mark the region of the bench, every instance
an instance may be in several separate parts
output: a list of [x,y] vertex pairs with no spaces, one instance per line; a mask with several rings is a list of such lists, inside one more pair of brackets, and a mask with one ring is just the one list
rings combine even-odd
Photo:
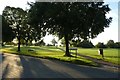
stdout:
[[71,49],[72,50],[76,51],[76,58],[77,56],[77,48],[73,47],[75,48],[69,48],[69,49],[71,53]]

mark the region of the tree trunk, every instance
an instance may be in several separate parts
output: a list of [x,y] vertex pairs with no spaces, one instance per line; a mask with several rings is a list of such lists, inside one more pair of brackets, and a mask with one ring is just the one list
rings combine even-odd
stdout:
[[19,26],[17,26],[18,36],[17,35],[18,43],[18,52],[20,52],[20,31]]
[[25,40],[26,44],[27,47],[28,45],[28,40]]
[[18,52],[20,52],[20,36],[18,36]]
[[1,47],[5,46],[3,43],[3,41]]
[[67,35],[66,33],[65,38],[66,50],[65,56],[71,56],[69,52],[69,44],[68,33]]

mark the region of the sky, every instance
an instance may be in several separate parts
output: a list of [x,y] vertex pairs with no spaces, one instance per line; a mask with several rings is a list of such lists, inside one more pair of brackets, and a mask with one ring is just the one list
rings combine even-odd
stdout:
[[[112,39],[113,40],[116,42],[118,42],[118,1],[120,0],[104,0],[105,4],[109,4],[110,9],[111,7],[111,12],[110,10],[109,14],[105,15],[108,17],[112,17],[113,18],[112,23],[111,23],[109,28],[105,28],[104,31],[105,32],[100,33],[96,38],[92,39],[91,40],[94,45],[98,43],[99,42],[104,42],[106,44],[108,40]],[[0,14],[2,14],[3,9],[4,11],[5,6],[18,7],[23,8],[25,10],[29,8],[29,5],[28,7],[27,2],[36,2],[33,0],[0,0]],[[46,43],[50,43],[53,38],[53,36],[51,35],[47,36],[44,38],[44,40]],[[58,40],[58,38],[54,38],[57,40]]]

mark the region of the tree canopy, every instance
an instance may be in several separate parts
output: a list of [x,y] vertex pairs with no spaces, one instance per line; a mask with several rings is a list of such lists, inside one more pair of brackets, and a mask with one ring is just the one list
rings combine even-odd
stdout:
[[7,22],[4,17],[5,16],[0,15],[2,16],[2,45],[4,41],[5,42],[9,42],[11,41],[15,38],[15,34],[13,32],[11,26],[10,28]]
[[107,43],[107,47],[112,48],[116,47],[115,46],[115,44],[113,40],[109,40]]
[[111,9],[107,6],[109,5],[105,5],[104,2],[58,2],[52,2],[44,3],[46,2],[41,3],[37,2],[32,4],[31,5],[31,9],[29,10],[30,14],[31,22],[33,25],[36,25],[36,28],[41,29],[43,30],[41,31],[47,31],[51,34],[57,34],[59,37],[60,38],[64,37],[65,38],[66,48],[66,56],[70,56],[69,51],[69,40],[70,40],[77,37],[80,38],[87,40],[89,38],[94,38],[100,33],[104,31],[104,28],[109,27],[109,25],[112,20],[112,18],[111,17],[107,18],[106,15],[110,10]]

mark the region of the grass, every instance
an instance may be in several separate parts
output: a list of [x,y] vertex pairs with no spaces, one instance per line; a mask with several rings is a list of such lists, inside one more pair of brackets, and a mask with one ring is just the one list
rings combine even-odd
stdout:
[[[103,49],[104,51],[104,59],[105,57],[104,61],[107,61],[115,64],[119,64],[120,66],[119,59],[120,61],[120,57],[119,53],[120,49],[113,49],[107,48],[109,49]],[[101,55],[98,54],[98,49],[96,48],[87,48],[89,49],[83,48],[78,48],[78,53],[82,54],[93,57],[93,58],[102,59]]]
[[[57,49],[57,48],[52,46],[48,47],[44,46],[44,47],[35,46],[31,46],[27,47],[23,46],[21,47],[21,51],[19,54],[17,51],[17,47],[15,46],[10,46],[8,47],[4,47],[0,50],[3,52],[11,53],[16,54],[30,56],[38,57],[43,58],[51,59],[63,61],[72,63],[84,65],[93,66],[99,66],[99,65],[91,61],[79,56],[80,57],[74,58],[76,57],[68,57],[64,56],[64,52],[59,49]],[[29,49],[33,49],[35,51],[28,51]]]
[[[120,49],[108,48],[105,49],[103,49],[104,55],[104,61],[110,62],[114,64],[120,65],[120,61],[119,63],[120,59],[120,53],[119,55]],[[80,48],[76,47],[78,48],[78,52],[77,50],[78,54],[81,54],[95,58],[99,60],[103,60],[101,55],[98,54],[98,48]],[[59,48],[65,49],[65,47],[61,47]],[[74,52],[76,51],[71,51]]]

